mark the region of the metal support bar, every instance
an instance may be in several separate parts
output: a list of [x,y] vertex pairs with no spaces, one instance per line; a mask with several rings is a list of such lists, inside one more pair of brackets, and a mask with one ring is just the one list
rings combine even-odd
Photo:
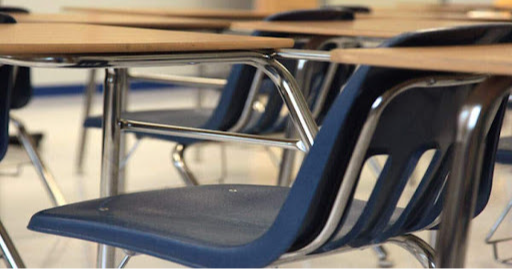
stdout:
[[[97,70],[92,68],[89,72],[89,75],[86,88],[85,90],[83,115],[81,125],[90,116],[93,99],[94,95],[96,91],[96,80]],[[88,128],[81,126],[81,130],[79,140],[77,161],[76,165],[77,173],[83,173],[83,166],[85,154],[87,139]]]
[[298,140],[285,139],[275,138],[264,136],[218,131],[188,127],[175,126],[171,125],[152,123],[137,121],[126,119],[120,119],[120,126],[123,131],[132,132],[142,132],[147,133],[182,137],[223,142],[239,142],[258,145],[267,146],[278,147],[295,150],[307,151],[302,141]]
[[287,59],[305,60],[323,62],[330,62],[330,52],[328,51],[309,50],[293,49],[281,49],[276,52],[277,57]]
[[130,71],[129,74],[129,80],[140,80],[157,82],[162,83],[166,83],[187,86],[205,88],[222,88],[227,83],[225,79],[206,78],[198,77],[180,76],[176,75],[160,74],[146,74]]
[[508,92],[512,83],[512,78],[500,77],[492,77],[474,89],[463,108],[459,113],[455,150],[452,172],[448,181],[441,220],[436,249],[438,254],[437,263],[442,268],[457,268],[464,267],[468,242],[468,237],[470,226],[470,222],[473,216],[476,205],[477,192],[480,181],[484,146],[488,129],[495,115],[496,110],[500,101]]
[[31,135],[28,132],[23,124],[17,119],[11,115],[10,118],[11,123],[16,127],[19,139],[21,142],[37,172],[45,187],[47,192],[55,206],[61,206],[66,204],[66,201],[62,192],[60,188],[55,180],[53,175],[43,161],[37,150],[34,142]]
[[421,264],[425,268],[436,268],[435,257],[435,252],[433,248],[427,243],[418,237],[411,235],[404,235],[402,236],[391,238],[388,242],[400,246],[410,252]]
[[20,256],[8,234],[6,230],[1,221],[0,222],[0,249],[5,263],[8,268],[25,268],[23,261]]
[[[102,157],[101,181],[100,192],[100,197],[108,197],[118,194],[118,189],[121,153],[121,129],[118,120],[120,119],[122,108],[124,79],[126,76],[126,69],[106,69],[104,92],[103,121],[103,134]],[[115,248],[105,245],[99,244],[98,251],[97,268],[113,268],[115,265]]]

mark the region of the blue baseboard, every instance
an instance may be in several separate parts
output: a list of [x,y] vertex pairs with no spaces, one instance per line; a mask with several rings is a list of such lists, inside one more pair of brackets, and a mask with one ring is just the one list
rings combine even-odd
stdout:
[[[77,84],[73,85],[46,86],[34,87],[33,97],[50,96],[73,95],[83,94],[85,89],[85,85],[81,84]],[[166,89],[177,88],[177,86],[172,84],[166,84],[150,82],[131,82],[130,85],[130,91],[136,91],[153,90]],[[99,84],[97,86],[97,92],[103,92],[103,85]]]

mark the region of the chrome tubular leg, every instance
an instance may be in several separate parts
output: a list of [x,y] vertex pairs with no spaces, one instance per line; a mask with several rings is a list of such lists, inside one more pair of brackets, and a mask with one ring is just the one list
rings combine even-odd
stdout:
[[436,246],[437,238],[438,231],[436,230],[431,230],[427,233],[429,233],[429,244],[432,246]]
[[[100,196],[105,197],[116,195],[118,191],[119,172],[121,156],[120,154],[121,140],[121,129],[118,121],[121,115],[123,98],[123,86],[126,73],[126,69],[107,69],[105,78],[104,93],[103,118],[103,134],[102,157]],[[100,244],[98,248],[97,267],[102,268],[113,268],[115,265],[115,248],[105,245]]]
[[5,263],[8,268],[26,268],[20,256],[15,247],[6,230],[1,221],[0,222],[0,249]]
[[17,129],[18,137],[27,153],[46,189],[52,201],[55,206],[60,206],[66,204],[65,198],[62,193],[53,176],[49,170],[36,149],[35,143],[23,124],[13,116],[10,116],[10,120]]
[[[291,150],[283,150],[280,166],[278,178],[278,186],[290,186],[291,182],[291,178],[293,170],[293,165],[295,160],[296,152]],[[302,91],[304,96],[308,96],[309,90],[305,85],[308,68],[307,67],[307,60],[299,60],[297,63],[296,80],[299,86],[305,87]],[[294,136],[294,129],[291,123],[292,122],[288,122],[287,127],[285,134],[285,138],[290,138]]]
[[476,205],[477,190],[479,185],[485,138],[489,127],[494,116],[499,103],[506,94],[511,83],[512,79],[501,77],[493,77],[488,79],[473,90],[459,114],[458,125],[452,172],[448,181],[443,211],[441,217],[440,229],[438,233],[436,250],[438,254],[437,265],[444,268],[456,268],[463,267],[465,262],[470,224]]
[[227,177],[228,168],[227,165],[227,152],[226,146],[224,143],[220,143],[220,147],[221,163],[221,173],[219,181],[220,184],[224,184]]
[[[89,71],[89,75],[86,90],[85,88],[84,104],[83,117],[82,124],[90,115],[93,98],[96,91],[96,83],[95,83],[97,71],[98,70],[92,69]],[[87,140],[87,136],[88,130],[82,126],[80,134],[78,148],[78,153],[76,167],[77,173],[82,174],[83,172],[83,165]]]
[[[291,184],[292,176],[296,154],[296,152],[292,150],[282,150],[282,156],[280,164],[278,179],[278,186],[290,186]],[[286,136],[287,138],[291,138],[294,134],[293,129],[290,123],[287,125]]]
[[[119,168],[118,185],[118,193],[124,193],[126,189],[126,168],[127,170],[125,159],[126,161],[128,157],[127,150],[127,134],[122,132],[121,131],[119,149],[121,160]],[[118,74],[118,79],[119,87],[121,90],[121,100],[120,105],[121,113],[127,111],[129,86],[128,77],[128,73],[126,69],[122,69]]]
[[184,154],[186,147],[186,146],[181,144],[177,144],[174,149],[171,155],[172,160],[174,165],[187,186],[195,186],[199,185],[198,182],[186,164],[184,158]]
[[486,243],[488,243],[490,242],[493,235],[494,235],[498,228],[501,224],[512,208],[512,198],[508,203],[504,210],[498,218],[495,223],[492,227],[485,239]]
[[373,249],[378,258],[378,264],[380,268],[389,268],[393,266],[393,262],[388,259],[388,253],[386,249],[381,245],[377,245],[379,246],[375,246],[371,249]]
[[434,249],[427,243],[418,237],[413,235],[405,235],[390,239],[388,242],[395,244],[403,248],[411,253],[421,264],[425,268],[435,268],[437,267],[434,259],[436,255]]
[[318,132],[318,127],[314,119],[302,92],[300,90],[299,84],[295,81],[294,77],[288,72],[284,66],[271,57],[262,63],[258,62],[255,66],[262,69],[265,73],[273,82],[276,86],[290,114],[291,119],[301,140],[304,144],[306,150],[310,149]]

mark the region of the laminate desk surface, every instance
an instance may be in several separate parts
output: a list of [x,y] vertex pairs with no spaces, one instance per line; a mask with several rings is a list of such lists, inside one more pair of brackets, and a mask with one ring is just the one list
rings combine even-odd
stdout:
[[250,10],[228,9],[185,9],[164,7],[158,8],[131,8],[109,7],[64,7],[64,11],[83,12],[108,13],[142,15],[162,16],[179,17],[192,17],[199,18],[222,19],[261,19],[273,14],[268,12]]
[[382,38],[389,38],[407,32],[426,29],[450,27],[464,25],[476,24],[476,22],[464,21],[454,21],[442,20],[438,21],[426,20],[403,20],[375,19],[357,19],[353,21],[331,22],[265,22],[261,21],[241,22],[233,22],[230,29],[237,30],[252,31],[256,30],[260,31],[277,32],[313,35],[340,36],[358,36]]
[[151,16],[128,15],[97,13],[56,13],[52,14],[34,13],[29,14],[11,13],[10,15],[14,17],[18,22],[25,23],[79,23],[104,25],[134,27],[160,29],[222,29],[229,28],[230,22],[226,20],[217,20],[190,18],[178,18]]
[[333,62],[355,64],[411,69],[445,71],[475,73],[491,74],[500,75],[512,75],[512,44],[498,44],[496,45],[462,46],[440,47],[395,48],[344,49],[338,49],[331,51],[330,57]]
[[280,48],[293,46],[294,41],[289,39],[229,35],[204,33],[173,31],[91,25],[86,24],[26,23],[0,25],[0,55],[29,54],[76,54],[99,53],[151,53],[201,51],[251,50]]

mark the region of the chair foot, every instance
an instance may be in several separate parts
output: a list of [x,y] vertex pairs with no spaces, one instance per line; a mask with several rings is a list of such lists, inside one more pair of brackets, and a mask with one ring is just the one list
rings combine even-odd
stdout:
[[25,127],[20,121],[15,118],[11,116],[10,120],[17,129],[18,137],[27,153],[46,189],[52,201],[55,206],[60,206],[66,204],[65,198],[64,197],[52,174],[48,169],[46,165],[42,160],[35,146],[31,136],[27,131]]
[[388,268],[393,267],[393,262],[390,260],[389,259],[387,250],[381,245],[377,246],[374,246],[373,249],[376,254],[378,258],[378,266],[381,268]]
[[195,186],[199,185],[198,182],[186,164],[184,158],[184,152],[186,148],[186,146],[181,144],[177,144],[174,149],[171,155],[172,160],[174,165],[180,174],[182,178],[187,186]]
[[403,248],[411,253],[420,263],[424,268],[436,268],[435,259],[435,252],[433,248],[427,243],[420,238],[416,236],[410,234],[408,235],[404,235],[389,239],[387,242],[395,244]]

